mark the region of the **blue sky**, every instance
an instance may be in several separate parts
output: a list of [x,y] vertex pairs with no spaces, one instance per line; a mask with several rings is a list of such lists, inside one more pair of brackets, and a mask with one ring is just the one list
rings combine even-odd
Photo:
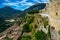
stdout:
[[5,6],[9,6],[15,9],[22,10],[24,10],[33,5],[37,3],[43,3],[44,2],[45,3],[49,1],[47,0],[0,0],[0,8],[4,7]]

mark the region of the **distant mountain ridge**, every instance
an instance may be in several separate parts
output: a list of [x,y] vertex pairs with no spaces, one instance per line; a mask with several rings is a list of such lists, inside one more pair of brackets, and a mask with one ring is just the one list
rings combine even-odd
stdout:
[[12,17],[22,13],[24,11],[18,10],[16,10],[8,6],[1,8],[0,11],[0,17]]
[[41,10],[45,8],[46,4],[47,3],[36,3],[36,4],[32,6],[25,10],[24,11],[26,12],[34,10]]
[[[26,12],[34,10],[41,10],[45,8],[46,4],[47,3],[38,3],[36,4],[31,6],[27,9],[23,11],[14,9],[8,6],[4,7],[0,9],[0,17],[7,17],[5,18],[9,17],[13,18],[14,17],[19,16],[17,15],[21,16],[26,14]],[[23,15],[23,13],[24,13],[24,14]]]

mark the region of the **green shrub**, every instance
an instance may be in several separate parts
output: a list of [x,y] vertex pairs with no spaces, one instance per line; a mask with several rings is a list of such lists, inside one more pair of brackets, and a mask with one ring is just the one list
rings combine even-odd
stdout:
[[46,27],[47,26],[49,22],[48,17],[44,17],[43,19],[42,17],[42,22],[43,22],[45,29]]
[[47,34],[46,34],[41,30],[42,31],[38,31],[35,35],[36,40],[47,40]]
[[31,40],[31,37],[27,35],[26,36],[22,36],[22,39],[20,40]]
[[4,40],[14,40],[11,38],[5,37],[7,38]]
[[48,37],[51,38],[50,26],[48,28]]
[[40,13],[39,12],[39,10],[33,10],[31,11],[27,12],[30,14]]
[[32,17],[28,17],[26,21],[28,22],[23,26],[23,31],[26,32],[30,32],[31,31],[30,26],[30,25],[34,20],[34,16],[30,16]]
[[16,21],[17,26],[18,25],[22,24],[21,23],[20,19],[19,21]]
[[33,22],[34,20],[34,16],[32,16],[28,18],[27,21],[29,24]]
[[59,36],[60,34],[60,29],[58,32]]
[[29,25],[28,23],[23,26],[23,31],[26,32],[30,32]]

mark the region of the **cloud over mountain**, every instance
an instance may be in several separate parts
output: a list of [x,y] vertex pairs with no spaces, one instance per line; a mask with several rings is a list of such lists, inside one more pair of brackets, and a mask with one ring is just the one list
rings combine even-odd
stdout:
[[18,9],[23,10],[33,5],[38,2],[39,3],[44,2],[48,2],[48,0],[0,0],[1,4],[0,5],[6,6],[10,6],[15,9]]

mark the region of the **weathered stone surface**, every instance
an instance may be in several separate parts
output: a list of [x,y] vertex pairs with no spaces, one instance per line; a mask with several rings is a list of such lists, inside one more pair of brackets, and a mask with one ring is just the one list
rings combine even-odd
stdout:
[[[48,8],[47,6],[47,13],[49,16],[49,24],[55,28],[55,30],[57,37],[56,35],[56,40],[59,40],[60,39],[59,35],[60,36],[58,33],[59,30],[60,32],[60,0],[50,0],[50,4]],[[54,38],[54,40],[55,40],[55,39]]]
[[15,23],[13,26],[4,31],[5,32],[0,33],[0,40],[5,40],[6,37],[11,38],[13,38],[13,40],[17,40],[18,38],[19,37],[20,37],[22,33],[23,25],[17,26]]

